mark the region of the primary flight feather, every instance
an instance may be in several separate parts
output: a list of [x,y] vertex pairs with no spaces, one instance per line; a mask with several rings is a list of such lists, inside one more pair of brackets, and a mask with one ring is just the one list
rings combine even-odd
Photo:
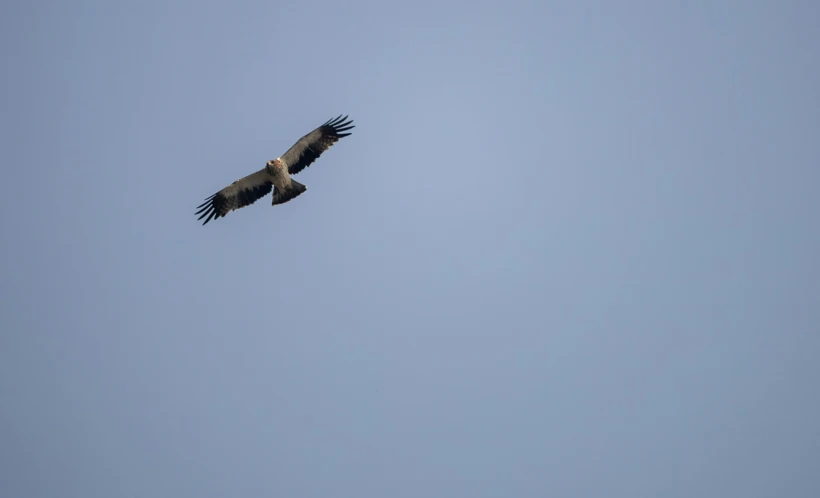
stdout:
[[204,203],[197,207],[196,215],[200,215],[198,219],[201,220],[206,217],[203,226],[211,220],[226,216],[230,211],[245,207],[266,196],[273,190],[272,205],[282,204],[298,196],[306,190],[306,186],[292,179],[290,176],[298,173],[310,165],[328,149],[342,138],[351,135],[352,120],[346,121],[349,116],[340,116],[326,122],[300,139],[283,155],[267,162],[264,168],[236,181],[206,199]]

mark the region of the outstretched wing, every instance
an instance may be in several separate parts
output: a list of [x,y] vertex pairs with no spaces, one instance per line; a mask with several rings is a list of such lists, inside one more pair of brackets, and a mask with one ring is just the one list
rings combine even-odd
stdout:
[[198,211],[194,214],[200,215],[199,220],[207,216],[203,224],[207,224],[210,220],[225,216],[229,212],[252,204],[272,191],[272,181],[265,168],[236,181],[213,195],[207,198],[204,203],[197,207]]
[[280,158],[288,168],[290,174],[298,173],[311,164],[324,152],[342,138],[352,133],[345,133],[353,128],[352,120],[344,122],[348,116],[340,116],[328,121],[300,139]]

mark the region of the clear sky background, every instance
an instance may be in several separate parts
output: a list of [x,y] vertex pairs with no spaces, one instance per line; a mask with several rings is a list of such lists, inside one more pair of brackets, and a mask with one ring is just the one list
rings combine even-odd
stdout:
[[[9,498],[214,497],[488,498],[493,497],[820,497],[820,90],[820,3],[813,1],[318,2],[4,2],[0,8],[0,152],[3,166],[0,229],[0,496]],[[269,197],[203,227],[193,213],[204,198],[277,157],[308,131],[340,113],[355,119],[355,131],[297,177],[309,190],[291,203],[271,208]]]

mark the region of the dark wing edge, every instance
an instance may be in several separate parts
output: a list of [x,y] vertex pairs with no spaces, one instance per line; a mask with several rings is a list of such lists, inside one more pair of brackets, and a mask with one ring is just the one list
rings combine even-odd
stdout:
[[203,226],[213,219],[226,216],[230,211],[242,208],[252,204],[272,191],[272,183],[265,169],[262,169],[235,182],[205,199],[205,202],[198,206],[195,215],[200,215],[198,221],[206,217]]
[[355,127],[346,115],[340,116],[329,120],[297,141],[281,158],[288,167],[289,174],[297,174],[310,165],[328,149],[342,138],[351,135],[349,131]]

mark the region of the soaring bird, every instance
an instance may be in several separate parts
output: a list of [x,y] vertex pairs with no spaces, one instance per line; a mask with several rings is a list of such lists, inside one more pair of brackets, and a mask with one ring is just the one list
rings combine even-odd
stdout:
[[346,121],[349,116],[341,116],[329,120],[300,139],[283,155],[267,162],[264,168],[236,181],[205,200],[197,209],[195,215],[199,215],[199,220],[207,216],[203,224],[207,224],[210,220],[225,216],[231,211],[248,206],[273,191],[272,206],[284,203],[305,192],[306,186],[291,178],[290,176],[298,173],[310,165],[339,140],[351,134],[352,120]]

